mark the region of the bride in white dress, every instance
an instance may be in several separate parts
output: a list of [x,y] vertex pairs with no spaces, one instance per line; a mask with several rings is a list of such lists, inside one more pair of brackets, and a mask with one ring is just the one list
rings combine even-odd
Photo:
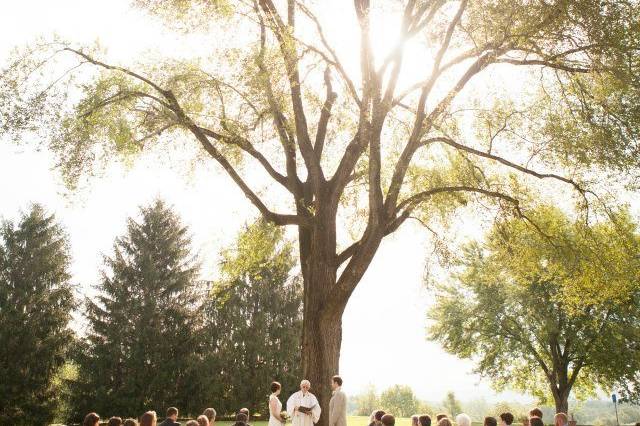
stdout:
[[282,404],[278,397],[281,391],[281,385],[277,382],[273,382],[271,385],[271,390],[272,392],[269,398],[269,412],[270,414],[269,419],[268,426],[281,426],[284,424],[284,420],[281,416]]

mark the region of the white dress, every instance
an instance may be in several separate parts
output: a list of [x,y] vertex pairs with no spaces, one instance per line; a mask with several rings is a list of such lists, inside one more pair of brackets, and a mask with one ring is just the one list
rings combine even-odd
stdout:
[[[270,395],[269,400],[269,410],[270,414],[268,424],[268,426],[282,426],[283,424],[280,419],[275,416],[280,414],[282,408],[282,404],[278,397],[274,395]],[[276,400],[276,404],[277,410],[276,412],[272,411],[271,405],[271,401],[274,399]]]

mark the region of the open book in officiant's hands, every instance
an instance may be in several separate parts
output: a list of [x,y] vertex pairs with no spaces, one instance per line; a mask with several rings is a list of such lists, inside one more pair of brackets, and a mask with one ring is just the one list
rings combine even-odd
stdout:
[[302,413],[307,414],[311,413],[313,408],[314,407],[309,407],[299,406],[297,410]]

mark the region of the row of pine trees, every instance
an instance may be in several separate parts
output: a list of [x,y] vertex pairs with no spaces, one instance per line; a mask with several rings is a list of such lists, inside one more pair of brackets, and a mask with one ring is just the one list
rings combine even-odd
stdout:
[[115,240],[112,253],[105,255],[99,282],[88,291],[86,283],[74,283],[70,271],[71,263],[69,242],[64,230],[41,206],[35,205],[16,222],[4,221],[0,234],[0,425],[29,425],[60,421],[78,422],[88,411],[96,411],[102,416],[136,416],[149,408],[162,412],[169,406],[178,406],[184,414],[201,413],[205,407],[214,407],[220,414],[229,413],[244,405],[256,412],[265,408],[271,380],[279,380],[287,390],[293,389],[299,377],[299,352],[301,321],[301,284],[292,272],[295,265],[291,243],[284,238],[282,230],[261,221],[245,227],[233,246],[222,252],[217,281],[204,281],[201,277],[201,265],[215,260],[194,254],[189,230],[166,204],[159,200],[140,210],[139,217],[128,219],[126,233]]

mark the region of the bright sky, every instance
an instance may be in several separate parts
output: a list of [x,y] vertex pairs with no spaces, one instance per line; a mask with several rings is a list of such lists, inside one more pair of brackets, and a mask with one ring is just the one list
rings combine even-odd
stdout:
[[[51,169],[51,156],[45,151],[40,153],[27,142],[21,147],[0,143],[0,218],[13,219],[32,202],[43,203],[64,224],[69,233],[73,250],[73,275],[81,294],[91,294],[88,288],[96,283],[102,253],[109,253],[115,237],[124,233],[126,217],[136,214],[138,207],[159,195],[173,204],[193,233],[195,246],[206,259],[208,270],[214,270],[219,250],[230,243],[241,225],[255,216],[256,212],[230,181],[211,165],[202,166],[190,172],[171,167],[168,163],[146,158],[140,161],[129,171],[115,165],[107,171],[104,178],[95,179],[79,194],[65,196],[59,177]],[[496,395],[485,381],[471,373],[472,365],[447,354],[438,345],[425,340],[425,314],[430,301],[422,285],[426,256],[430,250],[425,232],[410,224],[383,243],[372,265],[350,301],[344,316],[343,346],[340,369],[345,381],[345,389],[352,395],[371,382],[380,390],[397,383],[410,385],[422,399],[441,401],[447,390],[452,390],[463,400],[482,398],[492,401],[519,397],[512,393]],[[161,27],[145,18],[140,12],[129,9],[127,0],[100,1],[96,0],[25,0],[3,4],[0,16],[0,61],[12,47],[54,32],[79,43],[89,43],[99,38],[112,57],[125,59],[161,44],[170,49],[180,49],[180,43],[169,35],[161,35]],[[392,351],[381,350],[379,344],[382,340]]]

